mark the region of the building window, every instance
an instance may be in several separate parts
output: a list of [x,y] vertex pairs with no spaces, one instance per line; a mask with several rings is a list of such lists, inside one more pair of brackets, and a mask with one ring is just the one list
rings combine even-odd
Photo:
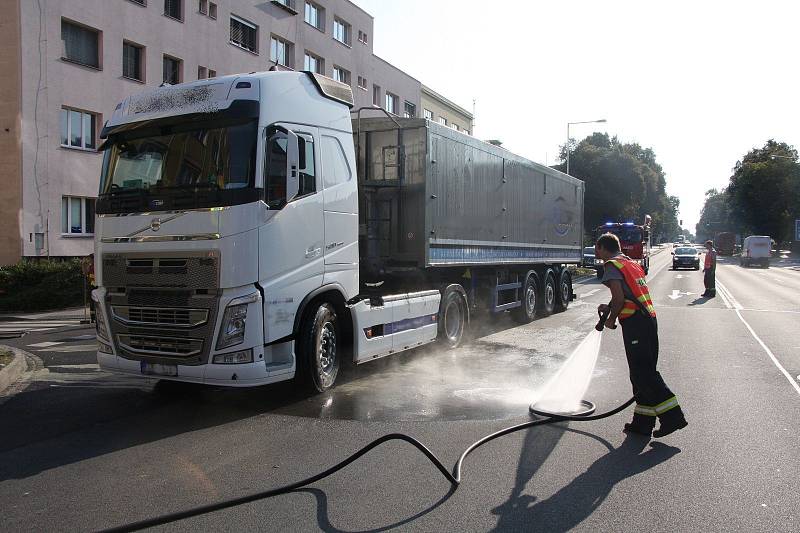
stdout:
[[334,65],[333,70],[333,79],[335,80],[349,85],[351,82],[351,73],[343,68]]
[[293,45],[290,43],[278,37],[272,36],[270,40],[270,60],[275,63],[287,67],[292,68],[293,64]]
[[96,149],[96,124],[98,123],[96,114],[67,108],[62,108],[60,114],[61,136],[61,146],[66,147],[90,150]]
[[123,77],[141,82],[145,82],[145,69],[144,65],[145,51],[144,47],[131,42],[123,41]]
[[357,82],[359,88],[366,91],[367,89],[367,79],[361,76],[358,76]]
[[63,48],[62,53],[62,59],[70,61],[95,68],[100,68],[100,46],[101,32],[93,29],[75,24],[62,19],[61,24],[61,35]]
[[217,4],[213,2],[209,2],[209,9],[208,16],[213,19],[217,19]]
[[446,126],[448,123],[446,118],[440,116],[438,120],[439,123]]
[[402,115],[406,118],[415,118],[416,116],[416,108],[415,104],[413,104],[405,100],[404,105],[404,115]]
[[182,81],[182,60],[168,55],[163,55],[163,83],[174,85],[180,84]]
[[322,74],[324,71],[324,60],[321,58],[307,51],[306,50],[304,60],[304,70],[316,73]]
[[215,78],[217,75],[217,71],[212,69],[209,69],[208,72],[208,78]]
[[395,95],[390,93],[387,90],[385,97],[385,108],[388,112],[393,114],[397,114],[399,105],[398,102],[399,98]]
[[230,42],[234,45],[254,53],[258,53],[258,26],[244,19],[231,15],[230,24]]
[[372,102],[374,106],[380,106],[381,104],[381,87],[375,84],[373,84],[373,102]]
[[197,80],[198,79],[199,80],[208,78],[208,71],[207,67],[202,66],[198,66]]
[[338,18],[334,19],[333,35],[334,39],[340,42],[349,46],[351,43],[350,39],[351,27],[348,23]]
[[95,199],[78,197],[62,196],[61,231],[62,234],[79,235],[90,235],[94,234],[95,203]]
[[433,112],[427,109],[425,109],[423,110],[424,114],[424,118],[428,120],[433,120],[434,116],[433,117]]
[[146,6],[146,0],[129,0],[131,1],[142,6]]
[[183,5],[183,0],[164,0],[164,15],[177,20],[182,21],[183,19]]
[[278,4],[289,9],[289,10],[295,14],[296,14],[295,8],[295,4],[294,0],[272,0],[273,2]]
[[358,41],[364,44],[368,44],[368,38],[367,33],[366,33],[361,30],[359,30],[358,35]]
[[204,15],[208,15],[208,0],[199,0],[199,4],[198,9],[199,13],[200,13]]
[[321,7],[311,2],[305,2],[305,22],[319,30],[324,31],[324,8]]

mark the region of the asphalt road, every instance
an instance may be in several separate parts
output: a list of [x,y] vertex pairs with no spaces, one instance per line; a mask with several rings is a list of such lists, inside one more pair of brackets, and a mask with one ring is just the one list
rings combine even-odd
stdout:
[[[356,531],[567,531],[800,531],[800,462],[797,454],[800,430],[800,339],[800,265],[782,264],[769,269],[744,269],[723,259],[718,270],[719,297],[702,299],[702,273],[669,270],[670,252],[663,251],[653,259],[649,283],[659,315],[662,374],[679,397],[690,426],[657,442],[627,437],[620,431],[631,410],[603,421],[559,424],[516,433],[492,442],[469,457],[464,469],[465,482],[455,492],[421,454],[404,443],[391,443],[377,449],[343,471],[302,491],[175,523],[163,530]],[[481,321],[477,339],[454,353],[425,348],[353,369],[339,388],[323,397],[305,397],[286,384],[245,391],[156,386],[154,381],[116,377],[99,371],[90,351],[92,330],[67,326],[4,341],[33,353],[35,369],[0,401],[0,495],[3,531],[74,531],[93,530],[285,484],[325,469],[375,437],[399,430],[423,441],[449,465],[467,445],[486,434],[529,419],[527,405],[596,322],[595,305],[608,299],[607,289],[592,279],[577,285],[579,299],[565,312],[516,328],[509,320]],[[627,400],[631,393],[619,330],[606,333],[588,395],[603,412]]]

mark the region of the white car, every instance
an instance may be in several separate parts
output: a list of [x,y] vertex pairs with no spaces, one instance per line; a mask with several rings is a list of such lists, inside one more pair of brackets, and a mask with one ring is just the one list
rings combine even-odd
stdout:
[[769,267],[771,244],[771,238],[768,236],[749,236],[744,239],[740,259],[740,265],[747,267],[755,263],[759,264],[764,267]]

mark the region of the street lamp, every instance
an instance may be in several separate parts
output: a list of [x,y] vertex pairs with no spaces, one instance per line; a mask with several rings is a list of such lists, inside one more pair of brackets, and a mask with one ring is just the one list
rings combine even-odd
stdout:
[[567,151],[566,158],[566,173],[569,174],[569,159],[570,149],[569,145],[570,137],[569,131],[570,125],[584,124],[597,123],[605,123],[608,121],[605,119],[600,119],[598,120],[587,121],[571,122],[567,122],[567,136],[566,153]]

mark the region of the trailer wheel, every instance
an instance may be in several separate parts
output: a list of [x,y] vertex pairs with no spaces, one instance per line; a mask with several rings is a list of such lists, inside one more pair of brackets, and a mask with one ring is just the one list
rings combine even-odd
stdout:
[[531,322],[535,319],[538,306],[538,288],[535,275],[533,273],[529,273],[526,278],[523,287],[521,306],[516,308],[511,311],[512,318],[516,321],[523,324]]
[[560,312],[567,309],[572,298],[572,282],[570,273],[565,268],[562,272],[559,278],[559,288],[556,301],[556,310]]
[[549,316],[554,312],[557,298],[557,290],[555,278],[552,271],[548,271],[545,277],[542,293],[541,304],[540,310],[544,316]]
[[438,322],[439,337],[440,341],[449,348],[456,348],[461,344],[466,330],[468,317],[468,308],[465,296],[462,288],[458,285],[450,285],[445,289],[443,297],[441,301]]
[[313,391],[323,392],[333,387],[340,367],[339,346],[339,332],[338,319],[333,306],[326,302],[322,302],[316,308],[309,311],[301,325],[298,337],[298,375],[303,384]]

